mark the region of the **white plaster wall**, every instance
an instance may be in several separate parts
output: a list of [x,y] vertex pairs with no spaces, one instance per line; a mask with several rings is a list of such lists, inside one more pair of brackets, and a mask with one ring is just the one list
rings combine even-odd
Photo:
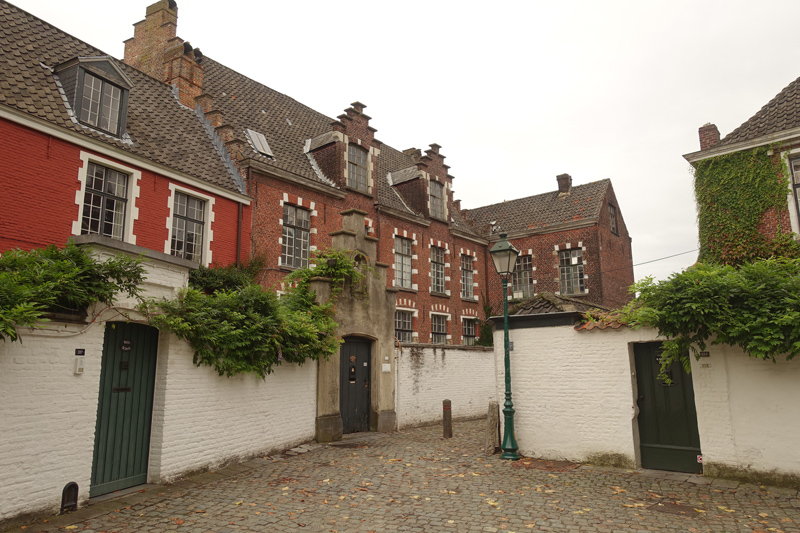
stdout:
[[190,346],[162,332],[159,350],[154,407],[153,432],[151,439],[150,481],[170,481],[189,471],[210,467],[237,459],[288,448],[313,439],[315,429],[317,364],[310,362],[302,366],[292,365],[279,366],[264,380],[254,376],[223,377],[210,367],[195,367]]
[[[635,380],[627,343],[653,339],[652,333],[627,329],[577,332],[572,326],[510,329],[510,339],[515,345],[511,353],[512,399],[515,411],[515,434],[520,453],[529,456],[561,460],[584,461],[596,454],[615,454],[623,456],[633,464],[635,460],[634,430],[636,412],[634,398]],[[496,385],[497,395],[501,400],[501,426],[503,422],[502,405],[504,398],[503,330],[497,330],[494,338],[497,372]]]
[[723,345],[708,346],[709,357],[692,360],[692,370],[698,414],[702,450],[705,462],[761,471],[800,475],[800,456],[797,452],[797,444],[800,440],[800,360],[786,361],[785,357],[779,358],[776,363],[751,358],[737,348]]
[[[21,342],[0,341],[0,474],[0,521],[20,514],[42,510],[57,511],[60,507],[62,490],[71,480],[79,484],[79,500],[88,499],[92,460],[104,326],[94,326],[84,334],[75,336],[79,327],[50,324],[61,332],[21,333]],[[74,375],[75,348],[85,348],[85,372],[81,375]]]
[[395,348],[397,377],[398,381],[396,404],[398,428],[411,427],[442,420],[442,401],[448,398],[452,403],[452,415],[454,419],[486,416],[489,402],[496,399],[494,387],[494,358],[492,350],[478,347],[436,346],[418,344],[404,345],[400,348]]

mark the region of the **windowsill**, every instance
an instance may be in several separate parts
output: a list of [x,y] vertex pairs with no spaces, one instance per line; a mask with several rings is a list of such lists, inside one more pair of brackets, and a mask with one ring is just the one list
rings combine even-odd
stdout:
[[451,296],[445,293],[435,292],[430,292],[431,296],[433,296],[441,298],[445,298],[449,299],[450,297]]
[[441,218],[437,216],[430,215],[429,218],[432,220],[438,221],[447,224],[449,224],[448,220],[445,218]]
[[369,198],[373,198],[373,193],[368,190],[366,191],[352,187],[348,185],[344,185],[344,189],[350,192],[356,193],[364,196]]
[[473,298],[469,298],[461,297],[461,301],[477,304],[478,302],[479,301]]
[[393,288],[399,290],[397,291],[403,292],[418,293],[418,290],[403,287],[395,286]]

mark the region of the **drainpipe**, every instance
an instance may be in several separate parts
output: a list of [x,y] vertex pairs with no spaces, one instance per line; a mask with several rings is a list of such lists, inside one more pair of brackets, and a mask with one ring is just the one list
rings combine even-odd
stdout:
[[243,204],[240,202],[238,202],[237,232],[236,253],[236,264],[237,268],[241,267],[241,248],[242,230],[243,208]]

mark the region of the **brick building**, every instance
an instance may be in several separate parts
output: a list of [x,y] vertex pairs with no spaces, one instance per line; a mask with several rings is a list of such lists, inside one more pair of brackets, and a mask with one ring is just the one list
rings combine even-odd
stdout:
[[463,211],[453,196],[453,179],[440,146],[432,143],[426,151],[416,149],[398,150],[379,141],[361,102],[355,102],[336,118],[328,117],[211,59],[176,36],[178,9],[174,1],[162,0],[148,7],[145,19],[135,24],[134,36],[125,42],[125,62],[173,85],[185,106],[200,109],[216,130],[247,183],[247,192],[254,200],[252,253],[266,257],[269,264],[262,277],[265,285],[278,288],[287,271],[306,265],[313,250],[331,246],[331,233],[342,229],[342,211],[355,208],[365,214],[366,231],[379,240],[376,261],[390,265],[387,284],[396,289],[396,335],[401,342],[469,344],[475,341],[477,319],[482,316],[481,296],[497,303],[500,298],[499,282],[488,257],[488,248],[496,238],[488,219],[499,218],[501,229],[510,231],[513,243],[527,253],[520,263],[530,270],[522,276],[530,282],[518,296],[531,296],[535,290],[560,291],[614,307],[628,301],[627,288],[633,281],[630,239],[608,180],[573,188],[569,176],[559,178],[565,190],[505,204],[516,211],[513,217],[492,215],[498,206]]
[[[771,208],[763,212],[758,223],[757,231],[765,237],[772,238],[779,234],[800,233],[800,106],[797,101],[800,96],[800,78],[792,82],[750,118],[723,138],[715,124],[707,123],[698,129],[700,150],[684,155],[685,159],[696,166],[699,162],[726,155],[749,151],[762,147],[775,147],[770,153],[775,163],[784,163],[789,172],[785,206]],[[699,214],[701,220],[704,215],[702,208]],[[759,179],[753,175],[752,179]]]

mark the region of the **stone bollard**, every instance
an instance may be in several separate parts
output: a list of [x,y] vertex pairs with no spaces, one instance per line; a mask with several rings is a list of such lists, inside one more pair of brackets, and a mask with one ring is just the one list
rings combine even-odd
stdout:
[[447,439],[448,438],[452,438],[453,434],[452,427],[452,423],[451,400],[443,400],[443,437]]
[[486,454],[491,455],[495,453],[500,446],[499,413],[499,404],[495,401],[491,401],[489,404],[486,426],[486,433],[485,446],[484,450]]

